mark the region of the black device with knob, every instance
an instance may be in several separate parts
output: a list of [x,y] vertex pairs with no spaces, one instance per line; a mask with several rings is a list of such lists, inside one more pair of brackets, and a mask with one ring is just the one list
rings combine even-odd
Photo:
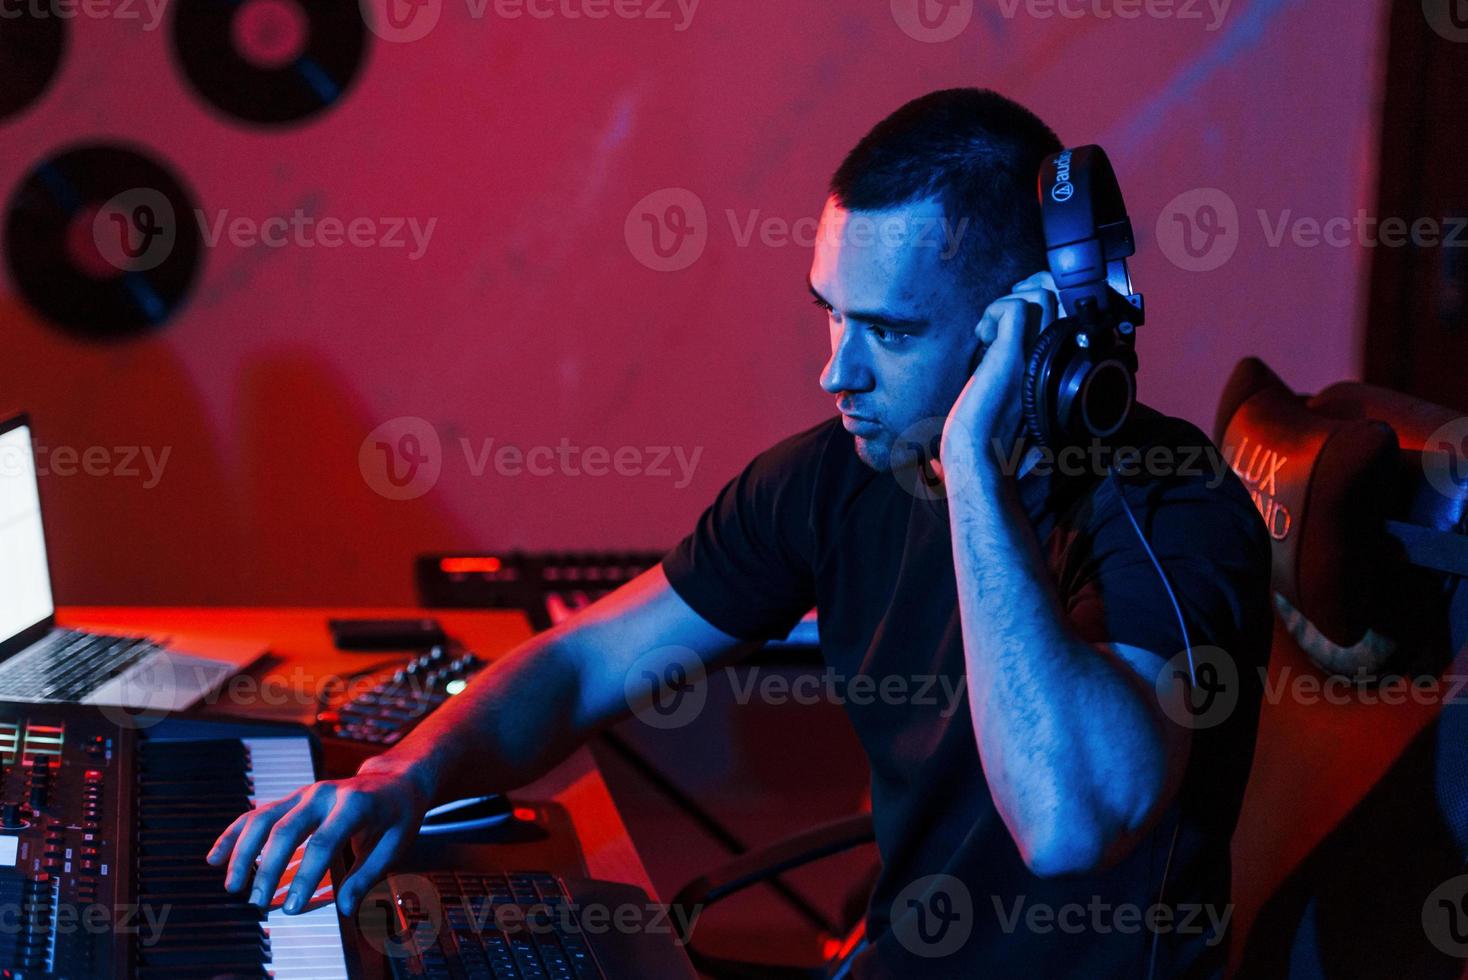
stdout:
[[462,690],[467,683],[486,663],[476,654],[444,642],[413,656],[407,663],[389,673],[385,670],[359,679],[366,687],[334,705],[324,705],[316,716],[316,729],[322,744],[327,774],[335,776],[352,775],[363,760],[397,743],[429,713]]
[[[416,566],[419,590],[425,606],[515,609],[523,612],[534,631],[544,631],[652,567],[664,555],[662,551],[568,552],[525,553],[517,551],[502,555],[421,555]],[[321,739],[328,775],[351,776],[365,759],[396,744],[430,712],[459,692],[487,663],[448,639],[429,646],[390,674],[386,671],[363,678],[368,689],[353,692],[338,704],[322,705],[316,716],[316,731]]]

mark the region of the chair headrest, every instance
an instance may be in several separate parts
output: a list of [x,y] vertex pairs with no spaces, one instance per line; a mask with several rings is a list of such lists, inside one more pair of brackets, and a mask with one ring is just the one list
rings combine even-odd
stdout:
[[1358,382],[1339,382],[1326,388],[1308,400],[1309,407],[1320,414],[1341,419],[1380,419],[1391,425],[1397,437],[1401,462],[1393,516],[1417,525],[1460,534],[1468,533],[1468,419],[1448,408],[1387,389]]
[[1452,411],[1393,391],[1353,382],[1335,384],[1312,398],[1294,393],[1263,361],[1248,357],[1236,367],[1222,393],[1213,436],[1253,496],[1273,539],[1273,585],[1282,616],[1308,654],[1326,669],[1345,673],[1380,670],[1404,645],[1412,647],[1414,659],[1424,645],[1447,647],[1446,594],[1461,583],[1449,575],[1410,567],[1397,540],[1386,532],[1388,521],[1401,521],[1442,532],[1461,533],[1468,518],[1468,478],[1459,486],[1440,477],[1449,471],[1425,444],[1457,418]]

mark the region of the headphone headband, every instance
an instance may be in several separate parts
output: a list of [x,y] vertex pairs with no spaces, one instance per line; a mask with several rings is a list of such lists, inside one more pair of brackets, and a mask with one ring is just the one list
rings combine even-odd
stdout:
[[1129,307],[1122,311],[1132,323],[1140,323],[1140,297],[1134,298],[1124,260],[1135,252],[1133,233],[1117,178],[1108,157],[1098,145],[1084,145],[1046,157],[1039,175],[1039,194],[1048,262],[1066,312],[1073,316],[1081,299],[1094,299],[1099,311],[1110,311],[1118,298]]

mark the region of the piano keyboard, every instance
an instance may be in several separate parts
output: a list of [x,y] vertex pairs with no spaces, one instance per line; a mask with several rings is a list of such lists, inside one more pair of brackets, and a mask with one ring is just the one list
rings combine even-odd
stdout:
[[[140,768],[138,889],[141,903],[155,901],[173,906],[154,943],[137,944],[138,980],[208,976],[226,970],[232,978],[256,977],[280,980],[347,980],[348,975],[339,922],[329,884],[318,890],[306,912],[291,917],[280,909],[292,876],[287,871],[268,912],[247,903],[247,892],[236,895],[223,891],[223,869],[208,865],[203,857],[217,836],[245,809],[277,800],[315,780],[310,745],[304,736],[258,738],[143,741],[139,747]],[[292,871],[301,858],[299,850],[291,862]]]
[[[0,701],[0,980],[349,980],[379,980],[393,973],[422,977],[504,977],[516,980],[548,980],[595,961],[608,977],[653,977],[694,980],[694,970],[667,934],[650,931],[585,938],[576,932],[558,938],[530,937],[536,948],[507,946],[510,970],[497,942],[523,937],[464,931],[451,912],[437,947],[443,958],[433,963],[385,957],[377,939],[338,916],[329,883],[318,890],[303,914],[288,916],[280,910],[301,852],[295,855],[267,910],[223,889],[225,869],[209,865],[204,857],[218,836],[241,812],[282,798],[317,778],[312,737],[298,725],[171,715],[148,726],[124,724],[95,706]],[[638,888],[578,879],[574,895],[601,908],[649,908],[650,898]],[[475,880],[503,877],[502,872],[457,868],[457,878],[435,866],[434,873],[472,897]],[[516,876],[541,883],[558,881],[555,876],[537,872]]]
[[[347,980],[348,975],[332,887],[328,877],[313,895],[306,912],[288,916],[280,908],[301,857],[298,850],[278,888],[267,916],[266,931],[272,954],[270,975],[281,980]],[[255,773],[252,806],[269,803],[315,781],[309,742],[305,737],[240,739],[247,749]]]

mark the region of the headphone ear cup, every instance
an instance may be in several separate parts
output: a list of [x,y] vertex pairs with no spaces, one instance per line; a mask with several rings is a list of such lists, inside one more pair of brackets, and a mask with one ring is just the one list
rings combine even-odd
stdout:
[[1054,406],[1050,405],[1045,391],[1050,378],[1054,376],[1054,366],[1051,362],[1065,336],[1069,334],[1069,318],[1063,318],[1054,322],[1040,334],[1028,358],[1022,391],[1023,411],[1027,427],[1040,447],[1057,448],[1054,444],[1055,437]]

